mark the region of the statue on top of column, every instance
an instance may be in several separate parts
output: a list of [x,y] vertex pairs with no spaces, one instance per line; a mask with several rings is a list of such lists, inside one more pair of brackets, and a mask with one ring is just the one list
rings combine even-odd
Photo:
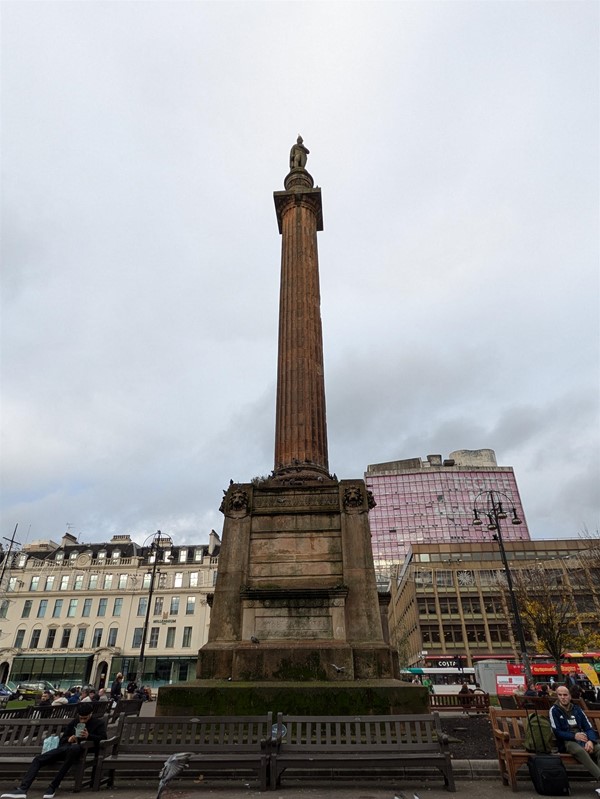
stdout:
[[297,142],[292,147],[290,153],[290,169],[301,168],[305,168],[309,151],[303,144],[303,138],[298,134]]

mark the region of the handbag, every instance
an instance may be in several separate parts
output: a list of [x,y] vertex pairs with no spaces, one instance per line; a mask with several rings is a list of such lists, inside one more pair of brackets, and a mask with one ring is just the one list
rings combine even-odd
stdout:
[[59,747],[60,743],[60,736],[55,734],[56,735],[50,735],[45,738],[43,742],[42,750],[42,754],[53,750]]

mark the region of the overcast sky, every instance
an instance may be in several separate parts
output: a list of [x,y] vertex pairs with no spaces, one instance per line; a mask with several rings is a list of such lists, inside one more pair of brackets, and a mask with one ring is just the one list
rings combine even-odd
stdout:
[[595,2],[1,2],[2,14],[2,537],[19,525],[20,542],[59,537],[68,529],[83,541],[104,541],[114,533],[130,533],[139,542],[159,528],[179,543],[207,541],[211,527],[221,532],[220,500],[229,480],[248,481],[273,469],[274,423],[280,247],[272,193],[283,188],[290,148],[300,132],[310,152],[307,168],[323,191],[324,230],[319,239],[330,467],[340,477],[362,477],[368,463],[485,447],[495,449],[499,464],[514,467],[532,537],[575,537],[600,523],[598,119],[599,4]]

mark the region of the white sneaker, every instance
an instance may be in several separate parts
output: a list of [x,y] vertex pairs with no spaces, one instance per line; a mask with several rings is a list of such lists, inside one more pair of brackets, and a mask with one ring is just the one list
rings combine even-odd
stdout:
[[3,793],[0,797],[0,799],[27,799],[27,795],[26,792],[19,789],[15,789],[14,791],[10,792]]
[[43,796],[43,799],[54,799],[55,795],[55,790],[51,788],[47,789]]

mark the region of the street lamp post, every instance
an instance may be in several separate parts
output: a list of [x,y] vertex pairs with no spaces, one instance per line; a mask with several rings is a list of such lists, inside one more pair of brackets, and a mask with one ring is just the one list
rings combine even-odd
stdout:
[[145,652],[151,609],[152,600],[154,591],[156,573],[160,555],[162,548],[161,546],[162,534],[159,529],[155,535],[150,548],[150,552],[154,554],[154,560],[152,566],[147,607],[145,617],[136,674],[135,681],[140,689],[143,679],[145,660]]
[[[473,515],[473,525],[479,526],[483,524],[480,514],[487,516],[489,530],[494,531],[493,537],[498,543],[506,577],[508,589],[515,621],[515,625],[521,653],[521,658],[527,681],[531,680],[532,676],[530,664],[522,621],[515,592],[501,532],[500,521],[507,519],[508,515],[503,506],[502,498],[507,500],[512,518],[510,522],[514,525],[519,525],[523,522],[519,517],[511,499],[505,493],[495,490],[481,491],[474,500]],[[486,500],[485,509],[477,508],[478,501],[482,504],[484,496]]]

